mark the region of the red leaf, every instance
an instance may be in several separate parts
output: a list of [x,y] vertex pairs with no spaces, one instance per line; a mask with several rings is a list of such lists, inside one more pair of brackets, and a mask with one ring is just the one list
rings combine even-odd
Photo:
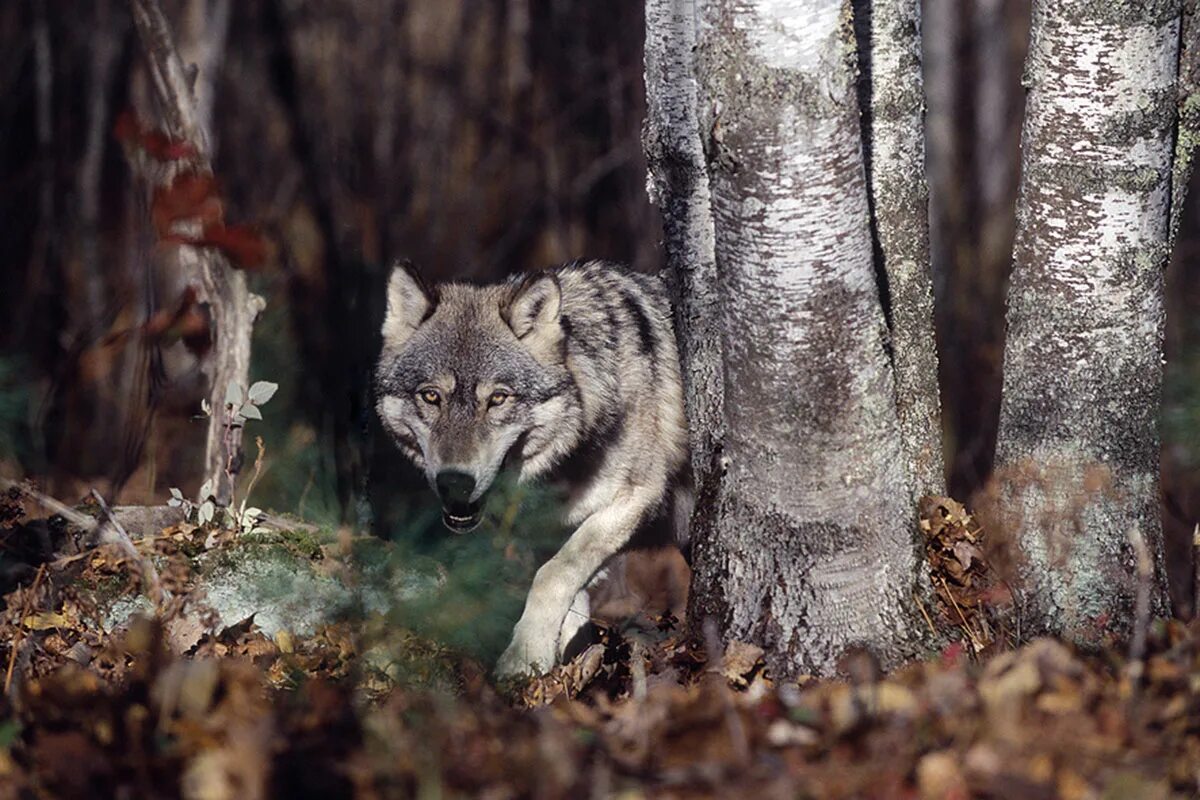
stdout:
[[941,654],[941,662],[943,667],[950,668],[957,666],[961,660],[965,652],[965,645],[960,641],[952,643],[945,647]]
[[160,161],[172,161],[190,158],[197,154],[197,150],[193,144],[185,140],[173,139],[159,131],[148,131],[143,133],[140,142],[143,149],[152,157]]
[[141,127],[134,113],[130,110],[125,110],[118,114],[115,121],[113,131],[115,137],[120,141],[124,143],[134,144],[139,139],[141,131]]
[[211,317],[207,303],[191,307],[180,320],[178,327],[181,339],[188,350],[198,358],[202,358],[212,346],[211,323]]
[[218,193],[215,178],[210,174],[180,173],[168,187],[161,187],[155,190],[151,208],[151,214],[154,227],[160,238],[166,241],[180,241],[180,235],[171,229],[176,222],[196,220],[205,228],[222,223],[223,207]]
[[197,302],[197,293],[194,287],[188,286],[183,292],[174,307],[161,309],[155,312],[142,326],[142,333],[145,338],[150,339],[161,338],[172,333],[178,334],[179,323]]
[[144,126],[131,109],[118,114],[113,131],[115,137],[127,145],[139,147],[152,157],[160,161],[170,161],[187,159],[197,155],[197,149],[191,142],[172,138],[162,131]]
[[228,226],[218,224],[205,228],[203,238],[195,243],[200,246],[213,246],[221,250],[237,268],[250,269],[260,267],[266,261],[268,253],[267,242],[256,230],[249,226],[242,225]]
[[180,339],[190,352],[199,357],[203,357],[211,347],[211,322],[206,305],[198,303],[197,290],[192,286],[188,286],[181,295],[174,307],[160,310],[154,313],[141,327],[142,336],[148,340],[157,340],[167,345]]

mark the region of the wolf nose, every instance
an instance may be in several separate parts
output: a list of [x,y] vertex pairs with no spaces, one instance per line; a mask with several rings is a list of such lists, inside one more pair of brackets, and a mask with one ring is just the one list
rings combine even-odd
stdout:
[[467,505],[475,488],[475,479],[467,473],[455,470],[443,470],[436,475],[436,489],[444,503]]

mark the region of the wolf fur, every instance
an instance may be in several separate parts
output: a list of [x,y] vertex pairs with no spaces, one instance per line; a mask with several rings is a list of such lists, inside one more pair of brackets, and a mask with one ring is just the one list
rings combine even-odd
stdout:
[[377,411],[400,448],[420,468],[442,500],[444,521],[450,529],[465,532],[478,523],[484,498],[500,468],[511,465],[523,481],[547,477],[563,480],[568,490],[567,523],[577,526],[559,551],[538,570],[509,645],[496,666],[498,676],[549,670],[588,617],[586,587],[615,555],[633,547],[656,544],[669,537],[683,545],[692,503],[680,370],[668,303],[660,279],[592,260],[521,275],[499,285],[426,287],[411,268],[400,264],[390,275],[381,354],[377,370]]

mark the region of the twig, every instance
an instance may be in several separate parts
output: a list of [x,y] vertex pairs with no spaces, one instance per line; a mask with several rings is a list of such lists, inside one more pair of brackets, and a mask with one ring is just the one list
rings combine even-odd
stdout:
[[947,594],[963,625],[963,629],[971,641],[975,654],[977,654],[983,650],[983,644],[975,634],[954,596],[944,576],[938,576],[942,582]]
[[158,574],[149,557],[144,557],[137,550],[128,534],[123,527],[117,520],[111,509],[100,493],[94,489],[90,493],[98,503],[108,522],[108,528],[102,529],[101,537],[103,538],[103,532],[110,529],[115,533],[111,538],[129,558],[139,565],[143,586],[154,605],[159,608],[165,598]]
[[629,664],[632,682],[632,697],[637,702],[644,702],[647,694],[647,686],[645,666],[645,659],[642,642],[634,640],[632,644]]
[[[734,703],[732,694],[727,690],[720,693],[724,720],[735,759],[738,764],[748,764],[751,757],[749,744],[745,727]],[[705,617],[702,628],[707,658],[705,671],[720,675],[724,652],[717,623],[712,617]]]
[[207,139],[194,99],[189,77],[175,44],[169,24],[156,0],[130,0],[131,13],[146,53],[149,70],[169,133],[175,138],[187,140],[204,159],[207,154]]
[[15,489],[31,499],[48,508],[71,523],[88,531],[92,531],[98,526],[98,522],[94,519],[65,505],[59,501],[34,489],[27,485],[0,476],[0,488],[9,489]]
[[[46,563],[49,567],[57,569],[98,554],[109,543],[104,543],[71,555],[62,557]],[[157,542],[166,540],[176,536],[178,532],[171,532],[149,537],[142,537],[134,542],[135,547],[140,544],[147,544],[152,545]]]
[[1153,562],[1140,530],[1135,527],[1129,532],[1129,539],[1134,550],[1137,563],[1137,589],[1135,605],[1135,626],[1130,648],[1128,670],[1135,692],[1139,686],[1144,672],[1144,660],[1151,613],[1151,598],[1153,575]]
[[[244,495],[239,506],[236,499],[236,482],[232,465],[227,466],[226,473],[229,482],[230,492],[227,510],[233,519],[235,527],[239,534],[243,532],[246,525],[245,513],[246,507],[254,487],[261,476],[263,471],[265,455],[265,447],[261,436],[256,436],[257,455],[254,464],[253,472],[246,486]],[[236,416],[229,408],[228,413],[231,420],[235,420]],[[227,425],[227,431],[232,429],[233,421]],[[230,459],[234,450],[230,449]],[[261,514],[255,521],[261,520]]]
[[938,632],[923,603],[918,594],[914,592],[913,595],[913,599],[917,606],[921,614],[927,623],[932,634],[935,638],[938,636]]
[[18,652],[24,645],[27,639],[23,625],[23,619],[32,611],[29,607],[30,598],[34,598],[44,575],[46,564],[42,563],[39,568],[29,592],[24,598],[21,611],[17,621],[17,630],[20,635],[18,639],[11,644],[9,657],[5,674],[3,690],[4,695],[8,694],[10,687]]
[[1200,524],[1196,524],[1193,533],[1193,547],[1194,593],[1192,611],[1192,620],[1200,619]]

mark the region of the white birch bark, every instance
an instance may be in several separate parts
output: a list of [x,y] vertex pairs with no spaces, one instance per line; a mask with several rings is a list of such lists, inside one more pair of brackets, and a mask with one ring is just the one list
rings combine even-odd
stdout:
[[194,70],[194,78],[191,88],[194,101],[197,126],[210,136],[210,150],[215,152],[213,117],[220,66],[224,58],[232,7],[232,0],[188,0],[182,10],[178,45],[180,58],[189,69]]
[[1179,0],[1127,5],[1101,0],[1036,0],[1026,77],[1028,88],[1017,237],[1009,296],[1005,373],[997,454],[998,523],[1019,541],[1023,554],[1021,582],[1023,629],[1060,632],[1087,642],[1109,630],[1128,631],[1136,589],[1136,558],[1128,539],[1135,528],[1151,548],[1158,566],[1153,596],[1161,611],[1164,594],[1158,496],[1158,418],[1162,376],[1163,276],[1167,252],[1176,107],[1177,56],[1180,38]]
[[[721,0],[701,4],[693,29],[686,3],[653,2],[648,10],[647,79],[658,120],[663,120],[664,97],[678,103],[687,128],[679,134],[689,164],[697,163],[696,139],[705,145],[719,302],[685,270],[680,292],[686,304],[700,298],[720,312],[723,411],[719,422],[695,396],[691,406],[702,406],[700,425],[722,426],[715,485],[700,495],[699,515],[711,515],[711,528],[696,528],[692,616],[718,619],[726,636],[764,645],[776,674],[831,673],[847,645],[866,645],[888,663],[907,655],[919,635],[909,607],[918,574],[912,524],[912,487],[899,436],[893,377],[885,349],[886,330],[874,277],[869,212],[854,82],[853,36],[848,3],[840,0]],[[701,187],[663,179],[664,165],[649,152],[669,231],[687,214],[671,214],[673,208],[687,208],[692,220],[688,245],[701,251],[709,235]],[[693,51],[685,36],[695,31],[696,101],[691,104],[685,63]],[[708,373],[698,377],[690,365],[691,395],[716,389]],[[684,311],[682,344],[686,357],[696,341]],[[664,55],[674,54],[679,73],[661,68]]]
[[870,149],[870,185],[873,217],[890,294],[892,360],[896,383],[896,401],[902,442],[918,495],[945,493],[945,483],[929,238],[929,193],[925,175],[924,110],[921,58],[920,11],[918,0],[875,0],[870,4],[869,35],[870,130],[865,142]]
[[708,172],[701,132],[694,58],[697,0],[647,0],[646,7],[645,69],[647,100],[647,118],[643,138],[649,170],[648,188],[652,199],[663,211],[666,273],[672,281],[673,304],[685,389],[693,469],[698,497],[707,498],[714,492],[719,470],[720,441],[724,427],[723,395],[724,375],[721,346],[721,316],[714,248],[714,236]]

